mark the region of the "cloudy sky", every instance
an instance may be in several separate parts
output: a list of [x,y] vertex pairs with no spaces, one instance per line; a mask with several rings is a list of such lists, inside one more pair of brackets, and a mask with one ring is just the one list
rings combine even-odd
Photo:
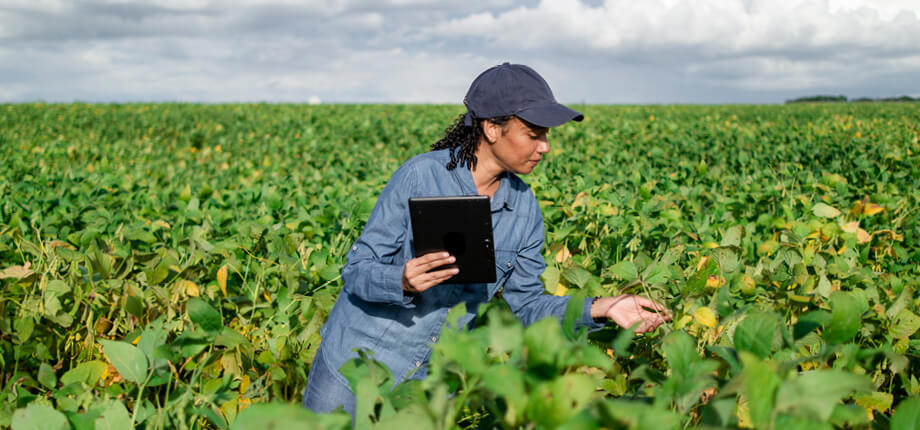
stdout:
[[574,103],[777,103],[789,98],[817,94],[844,94],[850,97],[920,96],[920,0],[491,0],[444,1],[430,0],[73,0],[0,0],[0,102],[42,101],[179,101],[364,102],[459,103],[472,79],[485,68],[506,61],[531,65],[548,80],[560,101]]

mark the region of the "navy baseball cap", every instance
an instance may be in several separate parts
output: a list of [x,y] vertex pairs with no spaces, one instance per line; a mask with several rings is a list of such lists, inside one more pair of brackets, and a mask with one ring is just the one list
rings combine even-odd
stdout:
[[538,73],[527,65],[505,63],[490,68],[479,75],[472,83],[464,99],[467,110],[464,120],[464,125],[471,126],[474,119],[484,119],[514,115],[532,124],[542,127],[554,127],[572,120],[582,122],[584,115],[557,102],[548,84]]

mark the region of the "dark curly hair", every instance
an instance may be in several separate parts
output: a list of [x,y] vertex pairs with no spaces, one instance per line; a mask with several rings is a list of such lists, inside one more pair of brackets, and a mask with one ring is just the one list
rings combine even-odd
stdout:
[[[464,120],[465,114],[461,114],[457,118],[445,131],[444,137],[432,144],[431,150],[450,149],[450,160],[446,165],[447,170],[452,170],[459,166],[467,166],[472,169],[476,166],[477,160],[475,153],[482,135],[482,122],[485,119],[474,119],[472,127],[464,124]],[[502,117],[490,118],[485,120],[504,127],[513,116],[504,116]]]

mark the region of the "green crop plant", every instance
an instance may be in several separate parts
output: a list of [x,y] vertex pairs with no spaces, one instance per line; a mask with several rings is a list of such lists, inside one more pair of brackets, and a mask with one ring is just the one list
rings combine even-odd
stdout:
[[[460,332],[448,324],[433,352],[428,378],[394,386],[390,371],[365,354],[343,367],[358,397],[358,428],[889,428],[918,429],[920,325],[920,111],[903,104],[870,103],[855,105],[719,106],[581,106],[587,120],[553,129],[545,162],[526,178],[541,205],[546,226],[546,293],[585,296],[638,293],[667,304],[675,318],[652,335],[610,328],[593,333],[574,333],[570,319],[520,326],[500,299],[481,309],[476,329]],[[20,104],[0,107],[0,428],[253,428],[273,423],[280,427],[350,428],[348,414],[316,415],[298,406],[323,323],[341,287],[340,270],[346,250],[357,237],[384,183],[408,156],[425,151],[462,108],[457,106],[221,105],[159,104],[93,105]]]

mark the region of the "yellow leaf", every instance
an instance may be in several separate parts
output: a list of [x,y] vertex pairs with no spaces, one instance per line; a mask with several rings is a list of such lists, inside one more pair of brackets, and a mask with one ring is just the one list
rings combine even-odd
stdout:
[[871,203],[867,203],[863,208],[863,214],[868,215],[875,215],[884,211],[883,207],[877,204]]
[[719,246],[717,243],[713,242],[709,241],[711,242],[705,242],[703,245],[705,248],[712,249],[719,247]]
[[742,293],[747,294],[753,294],[756,284],[756,282],[753,278],[746,274],[743,274],[741,280],[741,289]]
[[587,197],[587,192],[583,191],[577,194],[571,207],[573,209],[581,205],[582,205],[584,198]]
[[708,276],[707,280],[706,281],[705,286],[709,288],[716,288],[722,285],[722,281],[721,277],[717,276]]
[[716,316],[710,308],[706,307],[698,307],[694,313],[694,319],[700,324],[707,327],[713,328],[716,326],[717,320]]
[[172,227],[168,223],[162,220],[157,220],[152,223],[153,225],[158,226],[165,229],[169,229]]
[[750,413],[750,410],[747,399],[740,396],[735,410],[735,414],[738,419],[738,426],[741,428],[748,428],[753,429],[754,427]]
[[561,263],[565,262],[566,261],[571,257],[571,253],[569,251],[566,246],[563,245],[556,254],[555,257],[556,262]]
[[198,286],[193,281],[183,280],[184,288],[187,295],[193,297],[200,297],[200,290]]
[[228,272],[227,265],[225,264],[218,269],[217,276],[217,281],[221,291],[226,298],[228,296],[227,292],[226,287]]
[[674,328],[675,330],[679,330],[685,327],[693,320],[693,316],[689,315],[684,315],[674,324]]
[[241,395],[245,394],[246,390],[247,390],[249,385],[250,385],[250,377],[247,375],[242,375],[241,380],[239,388],[239,392]]
[[272,300],[270,296],[267,292],[263,292],[263,297],[270,303],[272,303]]
[[556,296],[564,296],[567,290],[565,286],[560,283],[561,284],[558,284],[554,293],[552,293]]
[[131,343],[136,346],[140,339],[140,337],[139,335],[134,338]]

